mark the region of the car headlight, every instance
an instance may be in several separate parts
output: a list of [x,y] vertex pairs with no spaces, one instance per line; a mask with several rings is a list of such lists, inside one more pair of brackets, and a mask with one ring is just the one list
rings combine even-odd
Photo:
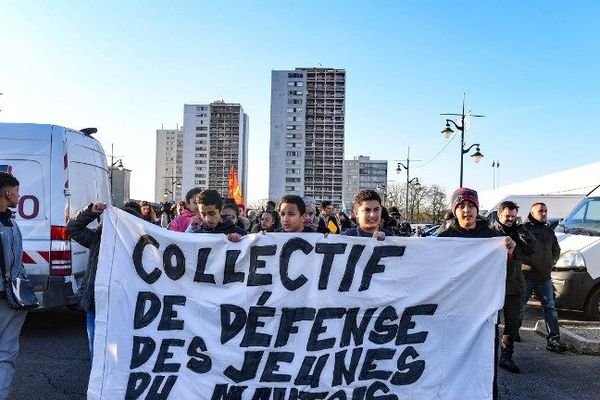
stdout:
[[555,264],[552,270],[559,271],[570,271],[568,270],[577,271],[586,271],[586,267],[584,258],[581,252],[573,250],[569,250],[561,254],[559,258]]

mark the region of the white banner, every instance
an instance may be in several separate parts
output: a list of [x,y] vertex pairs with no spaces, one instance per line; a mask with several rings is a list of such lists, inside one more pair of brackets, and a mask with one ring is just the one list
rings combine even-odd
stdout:
[[227,241],[225,235],[172,232],[144,222],[117,209],[110,208],[104,212],[103,232],[96,282],[96,325],[93,364],[87,398],[108,400],[123,399],[329,399],[382,400],[405,399],[492,399],[494,328],[496,316],[504,301],[506,254],[502,239],[388,238],[379,242],[373,239],[317,234],[259,234],[246,236],[238,244]]

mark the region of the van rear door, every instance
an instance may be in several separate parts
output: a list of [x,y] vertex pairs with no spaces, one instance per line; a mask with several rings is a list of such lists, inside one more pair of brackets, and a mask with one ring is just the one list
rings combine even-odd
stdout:
[[40,292],[46,290],[48,284],[49,262],[50,212],[50,142],[49,127],[42,125],[20,124],[0,124],[0,170],[11,173],[20,181],[20,198],[16,211],[16,218],[23,237],[23,260],[26,271],[36,291]]
[[[74,131],[67,131],[66,139],[67,143],[68,175],[70,192],[69,201],[71,217],[74,217],[76,212],[92,203],[99,202],[110,203],[107,172],[105,155],[100,144],[93,138]],[[85,272],[87,265],[89,250],[71,240],[72,272],[77,278]],[[87,226],[93,230],[99,225],[97,220]]]

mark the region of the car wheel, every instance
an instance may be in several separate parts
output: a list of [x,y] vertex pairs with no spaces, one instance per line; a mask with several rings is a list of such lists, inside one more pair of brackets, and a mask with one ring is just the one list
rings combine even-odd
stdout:
[[600,320],[600,287],[597,287],[592,294],[589,299],[586,306],[586,315],[590,318],[594,320]]

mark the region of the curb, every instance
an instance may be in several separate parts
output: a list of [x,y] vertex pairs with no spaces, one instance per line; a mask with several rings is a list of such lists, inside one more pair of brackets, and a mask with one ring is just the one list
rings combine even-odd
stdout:
[[[560,324],[560,333],[561,341],[569,346],[569,349],[579,354],[594,355],[600,355],[600,341],[587,339],[573,332]],[[535,325],[534,331],[545,337],[548,334],[544,320],[538,320]],[[596,324],[577,321],[568,321],[569,325],[592,326],[597,326],[597,322]]]

